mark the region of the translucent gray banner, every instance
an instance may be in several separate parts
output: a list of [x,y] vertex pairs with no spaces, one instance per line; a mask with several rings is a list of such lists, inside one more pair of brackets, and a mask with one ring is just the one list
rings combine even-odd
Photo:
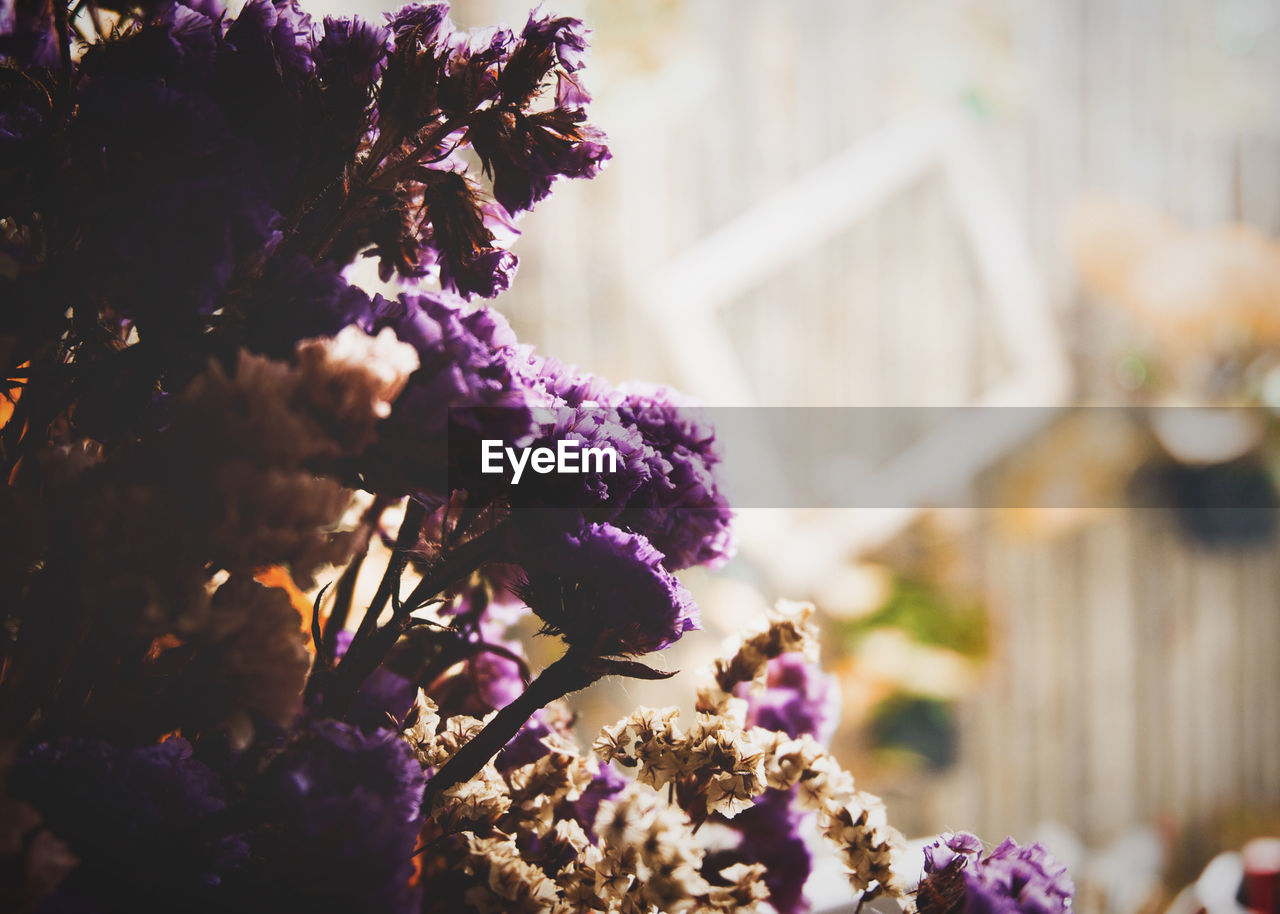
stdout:
[[[1020,407],[873,407],[757,408],[695,408],[686,413],[694,437],[713,433],[720,462],[716,470],[731,506],[743,508],[1059,507],[1064,508],[1157,507],[1168,503],[1167,486],[1193,486],[1195,499],[1215,508],[1270,508],[1276,500],[1264,447],[1276,424],[1276,416],[1262,408],[1157,407],[1024,408]],[[557,464],[551,455],[527,455],[521,469],[519,453],[506,454],[505,443],[468,434],[451,437],[451,481],[476,473],[484,456],[488,469],[518,488],[545,474],[549,483],[563,468],[580,473],[585,457],[588,471],[610,472],[575,442],[565,463]],[[637,412],[642,425],[670,419]],[[590,410],[578,415],[593,421]]]

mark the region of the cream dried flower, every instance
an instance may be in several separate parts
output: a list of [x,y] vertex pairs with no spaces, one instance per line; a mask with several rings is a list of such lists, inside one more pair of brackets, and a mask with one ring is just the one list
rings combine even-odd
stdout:
[[541,868],[525,861],[513,837],[498,833],[491,837],[480,838],[472,834],[466,835],[468,854],[463,866],[467,872],[480,878],[484,881],[466,892],[466,900],[480,911],[498,914],[532,914],[549,910],[557,899],[556,886]]
[[739,684],[750,683],[752,691],[757,693],[765,687],[768,662],[784,653],[799,652],[813,663],[817,661],[818,631],[812,619],[814,609],[813,604],[781,600],[764,618],[755,630],[741,637],[736,650],[732,655],[716,660],[712,671],[715,685],[725,696],[731,696]]
[[385,418],[391,412],[391,405],[403,390],[410,376],[419,366],[419,358],[413,346],[399,341],[391,328],[385,328],[373,337],[354,325],[348,325],[332,338],[317,338],[300,341],[296,349],[297,362],[304,378],[311,388],[311,399],[319,409],[341,421],[370,411],[376,418]]
[[436,824],[447,833],[474,829],[497,824],[511,808],[512,800],[506,781],[490,762],[472,778],[454,785],[442,792],[435,798],[431,812]]

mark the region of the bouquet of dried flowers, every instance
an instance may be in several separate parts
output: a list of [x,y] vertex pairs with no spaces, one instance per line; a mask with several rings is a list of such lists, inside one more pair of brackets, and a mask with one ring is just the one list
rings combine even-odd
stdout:
[[[910,901],[884,808],[825,752],[831,688],[817,668],[809,608],[786,605],[714,667],[690,722],[670,710],[640,709],[581,750],[561,698],[604,677],[663,678],[640,659],[699,627],[698,611],[674,571],[723,562],[732,551],[731,512],[717,484],[715,434],[674,391],[588,377],[519,343],[500,314],[467,301],[495,296],[512,282],[515,218],[544,198],[559,177],[593,177],[609,158],[604,136],[586,121],[583,24],[536,10],[521,29],[458,30],[442,4],[409,4],[380,25],[349,18],[314,23],[292,0],[251,0],[234,14],[215,0],[12,0],[0,8],[0,471],[4,540],[0,555],[0,905],[34,911],[627,911],[801,910],[810,856],[797,828],[809,813],[843,858],[855,889]],[[922,906],[949,914],[963,906],[1059,914],[1069,902],[1069,881],[1036,850],[1002,847],[982,862],[964,835],[938,848],[919,891]],[[485,473],[464,456],[492,439],[527,448],[569,441],[619,454],[621,464],[573,475]],[[510,626],[531,613],[566,646],[562,657],[534,676]],[[390,299],[352,286],[342,271],[360,256],[413,289]]]

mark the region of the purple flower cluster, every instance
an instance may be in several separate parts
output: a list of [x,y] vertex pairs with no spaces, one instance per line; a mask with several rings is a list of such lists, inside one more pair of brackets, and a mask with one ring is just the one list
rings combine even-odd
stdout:
[[66,738],[50,743],[38,743],[20,757],[10,776],[10,792],[40,810],[44,826],[61,838],[82,861],[61,888],[62,905],[77,897],[94,898],[100,910],[164,910],[174,898],[189,899],[193,910],[203,909],[230,874],[246,862],[250,849],[241,837],[220,826],[219,817],[225,815],[228,803],[221,781],[210,767],[193,757],[192,745],[181,737],[134,749],[93,738]]
[[243,813],[252,823],[244,834],[253,856],[232,878],[231,897],[242,895],[251,910],[319,909],[406,912],[416,910],[419,890],[410,884],[413,868],[410,852],[422,823],[420,801],[425,778],[420,763],[397,733],[386,728],[367,734],[355,727],[322,719],[306,724],[251,782]]
[[[0,738],[21,751],[0,782],[79,863],[61,886],[22,887],[50,910],[420,910],[413,856],[423,826],[424,768],[396,732],[422,687],[446,716],[513,708],[493,749],[506,767],[538,760],[565,731],[548,702],[605,675],[659,675],[626,657],[663,649],[699,625],[696,606],[673,572],[729,558],[731,513],[717,482],[715,433],[669,389],[615,386],[533,353],[495,311],[468,303],[506,290],[516,270],[516,221],[564,178],[593,178],[610,158],[603,134],[587,122],[582,22],[536,10],[521,28],[463,31],[451,24],[444,3],[410,4],[377,23],[334,17],[315,23],[294,0],[250,0],[234,15],[218,0],[55,4],[15,0],[0,24],[0,367],[20,394],[0,419],[0,501],[19,538],[0,565],[3,621],[12,638],[0,676]],[[621,467],[524,481],[477,472],[479,442],[496,439],[513,448],[572,441],[617,452]],[[515,595],[570,647],[540,686],[496,606]],[[360,566],[379,537],[394,551],[357,630],[347,635]],[[355,288],[343,273],[360,256],[413,287],[393,298]],[[621,788],[609,770],[559,812],[590,832],[599,803]],[[346,564],[313,608],[295,590]],[[383,515],[409,497],[400,533],[383,530]],[[353,488],[373,502],[358,523],[349,522]],[[400,579],[411,565],[423,583],[406,597]],[[431,603],[443,611],[428,625],[416,612]]]
[[925,849],[925,874],[918,889],[917,904],[923,914],[1063,914],[1070,909],[1074,886],[1065,866],[1054,858],[1038,843],[1020,846],[1009,837],[985,858],[981,857],[982,843],[976,836],[966,833],[942,835],[938,842]]
[[[802,914],[810,909],[802,891],[812,870],[812,858],[801,829],[809,815],[798,807],[794,788],[787,792],[771,790],[759,796],[751,807],[724,824],[740,833],[737,847],[720,855],[725,864],[755,860],[767,866],[765,881],[770,893],[770,903],[782,914]],[[835,677],[821,672],[799,654],[787,652],[769,661],[765,690],[751,695],[745,682],[739,689],[740,696],[748,699],[747,724],[787,734],[792,738],[808,735],[825,744],[830,740],[839,718],[839,692]]]
[[[603,136],[584,119],[587,96],[578,82],[586,33],[577,19],[533,15],[519,35],[507,30],[472,34],[453,27],[444,4],[412,5],[389,17],[389,28],[353,19],[328,18],[318,26],[291,0],[252,0],[234,17],[216,2],[147,4],[129,12],[117,34],[89,45],[69,80],[58,61],[58,37],[46,5],[22,1],[0,35],[1,196],[5,229],[0,292],[12,305],[0,320],[6,359],[16,366],[40,356],[42,343],[62,337],[82,362],[108,358],[134,330],[149,356],[112,361],[118,418],[136,418],[120,400],[150,396],[156,384],[179,384],[208,361],[244,345],[261,352],[288,353],[297,340],[376,320],[374,303],[338,274],[358,256],[377,256],[384,274],[437,281],[465,298],[495,295],[509,285],[517,260],[506,247],[516,234],[512,219],[545,196],[556,177],[593,177],[608,158]],[[483,173],[471,174],[465,164],[468,149],[484,163]]]
[[516,374],[532,390],[539,427],[537,444],[549,445],[566,438],[578,439],[582,447],[608,447],[618,454],[621,466],[616,474],[585,473],[570,480],[552,479],[522,491],[520,504],[529,507],[577,508],[592,522],[609,522],[643,534],[663,554],[666,567],[676,570],[697,565],[719,566],[732,553],[731,512],[714,473],[720,460],[713,429],[699,417],[694,404],[668,388],[638,385],[615,388],[602,378],[583,374],[554,360],[525,351],[520,357]]

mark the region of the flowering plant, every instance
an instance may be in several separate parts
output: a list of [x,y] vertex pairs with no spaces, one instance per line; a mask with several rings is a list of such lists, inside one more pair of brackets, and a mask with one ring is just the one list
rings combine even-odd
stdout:
[[[903,897],[904,883],[891,866],[901,840],[882,810],[822,749],[830,689],[816,669],[809,608],[785,606],[716,666],[687,727],[672,710],[639,709],[580,753],[561,698],[606,676],[664,678],[640,659],[699,627],[697,608],[673,572],[729,557],[731,513],[717,484],[715,436],[674,392],[587,377],[520,344],[497,312],[466,303],[505,290],[515,273],[514,222],[562,177],[593,177],[609,158],[603,135],[586,121],[583,24],[535,10],[521,30],[460,31],[441,4],[410,4],[378,24],[332,17],[316,25],[292,0],[251,0],[235,15],[215,0],[123,2],[16,0],[0,19],[0,358],[3,368],[0,731],[5,904],[23,910],[625,911],[800,910],[809,855],[795,828],[807,809],[842,855],[858,890]],[[608,472],[495,479],[459,456],[492,439],[523,447],[571,440],[621,455]],[[530,612],[566,644],[563,656],[534,677],[509,625]],[[341,271],[360,256],[412,288],[393,299],[352,286]],[[371,598],[356,600],[379,542],[390,548]],[[736,837],[711,848],[694,835],[709,820]]]

